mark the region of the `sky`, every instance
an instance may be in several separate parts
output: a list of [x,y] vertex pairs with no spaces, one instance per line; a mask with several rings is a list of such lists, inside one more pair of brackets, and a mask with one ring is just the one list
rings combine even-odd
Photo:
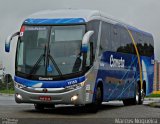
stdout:
[[4,46],[6,37],[11,34],[19,30],[22,23],[30,14],[40,11],[45,10],[66,9],[70,8],[77,9],[90,9],[99,10],[105,13],[110,16],[136,27],[140,29],[150,33],[153,35],[155,42],[155,58],[160,61],[160,44],[159,40],[160,32],[160,15],[158,14],[160,11],[160,1],[158,0],[0,0],[0,61],[2,61],[7,73],[9,73],[13,74],[14,72],[14,65],[16,45],[17,40],[16,38],[12,41],[11,46],[11,51],[9,54],[4,52]]

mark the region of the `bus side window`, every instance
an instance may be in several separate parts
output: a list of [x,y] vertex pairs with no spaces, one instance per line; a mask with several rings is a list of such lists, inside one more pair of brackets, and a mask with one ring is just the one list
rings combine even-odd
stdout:
[[152,36],[148,36],[147,38],[149,45],[149,56],[153,56],[154,54],[154,46],[153,48],[154,44],[154,41]]
[[94,32],[95,33],[91,36],[90,41],[91,42],[93,42],[93,55],[95,59],[95,54],[97,46],[97,44],[99,29],[100,21],[98,20],[93,20],[95,21],[91,21],[87,23],[87,30],[90,31],[88,30],[93,30]]
[[117,52],[119,47],[120,47],[121,43],[120,45],[120,29],[118,25],[114,25],[112,30],[111,30],[113,35],[112,48],[114,52]]
[[107,51],[111,51],[112,49],[112,45],[110,41],[111,41],[110,26],[111,25],[105,22],[102,22],[101,36],[100,47],[99,51],[100,49],[99,54],[100,56],[103,52]]
[[90,49],[91,51],[90,47],[90,43],[88,46],[87,58],[86,61],[86,66],[90,66],[91,62],[90,58],[91,54],[91,53]]
[[135,51],[134,46],[128,32],[126,28],[122,27],[120,29],[120,41],[121,45],[118,49],[117,52],[127,53],[134,54],[135,54]]
[[144,55],[143,50],[143,44],[144,46],[143,39],[143,35],[139,33],[138,34],[138,40],[137,47],[140,55]]
[[147,34],[136,32],[133,33],[137,35],[135,36],[138,37],[136,41],[137,47],[140,55],[142,56],[146,56],[150,57],[154,55],[153,40],[152,36],[148,36]]

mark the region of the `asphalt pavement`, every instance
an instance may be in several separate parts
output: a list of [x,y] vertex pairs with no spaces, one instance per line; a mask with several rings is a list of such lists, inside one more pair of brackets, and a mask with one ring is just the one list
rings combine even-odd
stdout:
[[[108,124],[117,124],[121,123],[124,124],[133,123],[138,121],[134,119],[144,119],[148,121],[148,122],[151,121],[158,124],[160,123],[160,108],[157,108],[151,104],[160,102],[160,99],[154,99],[146,98],[143,105],[124,106],[122,102],[120,101],[105,102],[97,113],[89,113],[85,107],[78,107],[61,105],[57,105],[55,109],[48,109],[40,112],[35,110],[33,105],[31,104],[17,104],[14,100],[14,96],[2,95],[0,95],[0,119],[1,117],[0,123],[5,124],[51,124],[49,123],[58,124],[82,124],[86,123],[88,124],[90,123],[95,124],[99,123],[99,124],[103,123]],[[149,120],[146,119],[151,119]]]

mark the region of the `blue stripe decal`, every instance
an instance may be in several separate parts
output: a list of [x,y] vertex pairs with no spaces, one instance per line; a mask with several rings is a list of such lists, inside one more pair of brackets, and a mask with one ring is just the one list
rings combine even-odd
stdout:
[[22,78],[15,76],[14,79],[16,82],[24,85],[28,87],[31,87],[37,84],[42,83],[41,89],[42,88],[61,88],[65,87],[69,85],[69,82],[74,82],[74,84],[80,83],[84,81],[85,81],[85,76],[80,77],[67,80],[57,81],[40,81],[30,80]]
[[[134,66],[132,65],[136,63],[135,62],[137,58],[138,57],[134,57],[133,55],[132,60],[132,62],[128,69],[127,69],[125,74],[123,76],[121,80],[125,79],[125,77],[128,77],[130,71],[132,66]],[[114,96],[114,94],[116,90],[119,86],[118,84],[114,89],[113,87],[113,90],[111,94],[109,95],[108,99],[110,99],[113,94]],[[127,80],[125,83],[121,94],[128,89],[128,88],[129,87],[125,88],[127,83]],[[121,95],[118,96],[118,97],[119,98]],[[135,82],[133,81],[132,81],[133,83]],[[134,73],[134,75],[135,75],[135,74]],[[131,82],[131,84],[132,84],[132,83]],[[129,84],[129,86],[130,86],[130,85]]]
[[85,23],[85,20],[82,18],[64,18],[50,19],[36,19],[28,18],[30,19],[26,19],[24,22],[24,24],[36,24],[34,25],[38,24],[36,25],[41,24],[50,24],[48,25],[53,24],[76,24]]

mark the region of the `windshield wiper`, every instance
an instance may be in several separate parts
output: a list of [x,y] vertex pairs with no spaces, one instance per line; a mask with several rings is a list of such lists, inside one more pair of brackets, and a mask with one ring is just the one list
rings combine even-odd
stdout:
[[[43,58],[44,60],[44,67],[46,65],[45,69],[47,69],[47,68],[49,64],[49,60],[51,60],[51,61],[55,67],[60,76],[63,78],[62,72],[60,70],[58,66],[53,58],[50,54],[49,46],[48,49],[46,47],[46,45],[44,49],[44,54],[41,55],[31,70],[29,74],[30,75],[36,73],[36,71],[37,71],[39,67],[38,66],[42,60]],[[46,51],[46,49],[47,50],[47,54]]]
[[38,66],[43,58],[44,58],[44,67],[45,65],[46,58],[45,57],[46,51],[46,47],[45,45],[44,52],[43,54],[42,54],[34,65],[29,74],[29,75],[33,74],[38,70]]
[[51,61],[53,64],[54,66],[55,64],[55,67],[59,74],[62,76],[62,73],[59,68],[52,56],[49,54],[49,57]]
[[[50,48],[48,46],[47,57],[48,55],[48,61],[49,59],[50,59],[53,64],[55,67],[60,76],[63,78],[63,75],[57,64],[54,59],[50,54]],[[49,61],[48,62],[48,66],[49,65]]]

